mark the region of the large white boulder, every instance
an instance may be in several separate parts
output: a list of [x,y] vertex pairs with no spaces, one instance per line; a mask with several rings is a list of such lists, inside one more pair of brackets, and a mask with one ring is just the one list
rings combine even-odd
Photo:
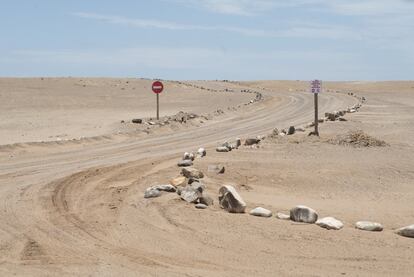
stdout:
[[343,228],[344,224],[340,221],[332,217],[326,217],[316,221],[316,225],[329,230],[339,230]]
[[318,219],[318,215],[316,211],[308,207],[301,205],[298,206],[290,210],[290,218],[291,220],[296,222],[311,223],[311,224],[315,223]]
[[356,228],[360,230],[376,232],[380,232],[383,230],[383,226],[379,223],[366,221],[360,221],[355,224],[355,228]]
[[221,207],[227,211],[231,213],[244,213],[246,208],[246,204],[233,186],[229,185],[224,185],[226,186],[221,187],[219,191],[219,202]]
[[411,226],[408,226],[401,228],[396,231],[397,234],[402,236],[407,237],[414,238],[414,225],[409,225]]

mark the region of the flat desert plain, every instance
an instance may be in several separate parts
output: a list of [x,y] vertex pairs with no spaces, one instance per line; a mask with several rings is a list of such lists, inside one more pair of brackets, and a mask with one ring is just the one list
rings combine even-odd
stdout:
[[[327,112],[345,110],[361,103],[359,111],[342,116],[346,121],[331,121],[320,123],[320,138],[307,135],[314,129],[308,126],[313,119],[313,98],[307,81],[263,81],[245,82],[207,81],[165,82],[165,91],[160,97],[162,120],[155,120],[155,95],[150,91],[152,81],[133,79],[50,78],[17,79],[0,79],[0,276],[414,276],[414,239],[396,235],[396,230],[414,223],[414,82],[327,82],[319,98],[320,118]],[[180,175],[181,169],[177,165],[185,152],[194,152],[201,147],[207,148],[207,157],[195,159],[193,166],[204,173],[205,192],[214,199],[214,204],[203,211],[196,209],[194,205],[181,200],[179,194],[165,192],[158,198],[144,198],[144,192],[150,186],[163,184]],[[297,205],[306,205],[316,210],[320,217],[333,216],[345,224],[341,230],[328,230],[313,224],[303,224],[275,218],[277,212],[287,213]],[[230,214],[220,207],[218,197],[220,186],[232,184],[247,204],[246,214]],[[258,137],[265,138],[253,147],[244,145],[227,153],[216,152],[216,147],[226,141]],[[378,222],[385,228],[381,233],[357,230],[354,223],[362,220]],[[248,211],[259,206],[271,210],[274,216],[268,218],[251,216]],[[289,136],[275,135],[274,130],[288,129],[291,125],[305,130]],[[207,170],[210,165],[224,165],[224,175]],[[363,135],[352,141],[349,135],[362,131]],[[142,124],[133,124],[131,119],[144,119]]]

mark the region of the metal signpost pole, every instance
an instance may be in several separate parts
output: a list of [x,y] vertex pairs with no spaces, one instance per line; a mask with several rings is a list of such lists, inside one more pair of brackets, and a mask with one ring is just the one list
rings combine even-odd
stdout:
[[157,106],[157,120],[159,120],[159,95],[157,92],[156,96]]
[[318,127],[319,123],[318,112],[318,93],[314,93],[314,97],[315,113],[315,131],[314,131],[316,136],[319,136],[319,131]]
[[313,135],[319,136],[319,126],[318,107],[318,94],[322,92],[322,81],[318,80],[313,80],[311,83],[311,91],[314,95],[315,116],[314,123],[315,129]]

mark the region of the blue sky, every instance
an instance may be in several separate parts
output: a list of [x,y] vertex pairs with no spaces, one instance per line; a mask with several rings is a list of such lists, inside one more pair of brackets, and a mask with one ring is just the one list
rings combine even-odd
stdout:
[[162,78],[167,79],[228,79],[237,80],[276,79],[307,80],[315,78],[329,80],[414,80],[414,0],[231,0],[156,0],[150,1],[114,0],[76,0],[68,1],[46,0],[1,0],[0,19],[1,50],[0,63],[0,76],[90,76]]

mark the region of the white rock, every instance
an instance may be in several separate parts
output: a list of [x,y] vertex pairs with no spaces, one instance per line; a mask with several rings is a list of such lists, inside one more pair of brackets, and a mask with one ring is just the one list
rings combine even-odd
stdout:
[[181,199],[189,203],[196,203],[201,195],[201,192],[198,190],[190,186],[187,186],[182,190],[180,195]]
[[380,232],[383,230],[383,226],[379,223],[372,222],[366,221],[360,221],[355,224],[355,228],[366,231]]
[[193,165],[193,161],[189,159],[187,160],[183,160],[178,162],[177,165],[180,167],[188,167]]
[[250,215],[262,217],[270,217],[272,216],[272,212],[271,211],[261,207],[258,207],[250,211]]
[[186,167],[188,168],[183,168],[181,172],[182,175],[188,178],[191,178],[200,179],[204,177],[204,174],[200,171],[196,169],[191,167]]
[[316,211],[308,207],[300,205],[290,210],[290,218],[292,221],[299,222],[310,223],[314,223],[318,220],[318,215]]
[[278,212],[276,215],[277,218],[283,220],[290,220],[290,215],[289,215],[282,213]]
[[344,225],[343,224],[342,222],[332,217],[326,217],[316,221],[316,225],[321,226],[319,227],[325,228],[329,230],[338,230],[342,229]]
[[206,149],[202,148],[199,148],[197,152],[197,153],[199,157],[203,157],[206,156]]
[[161,191],[157,190],[159,189],[148,188],[145,192],[144,194],[144,198],[155,198],[161,196]]
[[228,147],[222,146],[218,147],[216,149],[217,152],[229,152],[230,151]]
[[225,171],[225,167],[222,165],[209,165],[208,168],[208,172],[210,172],[218,174],[223,174]]
[[169,185],[157,185],[150,188],[152,189],[156,189],[160,191],[172,192],[176,192],[176,188],[172,185],[168,184]]
[[401,228],[396,231],[397,234],[402,236],[407,237],[414,238],[414,225],[409,225],[411,226],[408,226]]
[[219,202],[221,207],[227,211],[231,213],[243,213],[245,212],[246,204],[239,194],[237,192],[233,186],[229,185],[224,185],[226,186],[221,187],[219,191]]
[[207,205],[199,203],[200,204],[196,204],[195,207],[198,209],[206,209],[209,207]]
[[183,160],[189,160],[194,161],[195,157],[195,155],[193,153],[185,152],[183,156]]

